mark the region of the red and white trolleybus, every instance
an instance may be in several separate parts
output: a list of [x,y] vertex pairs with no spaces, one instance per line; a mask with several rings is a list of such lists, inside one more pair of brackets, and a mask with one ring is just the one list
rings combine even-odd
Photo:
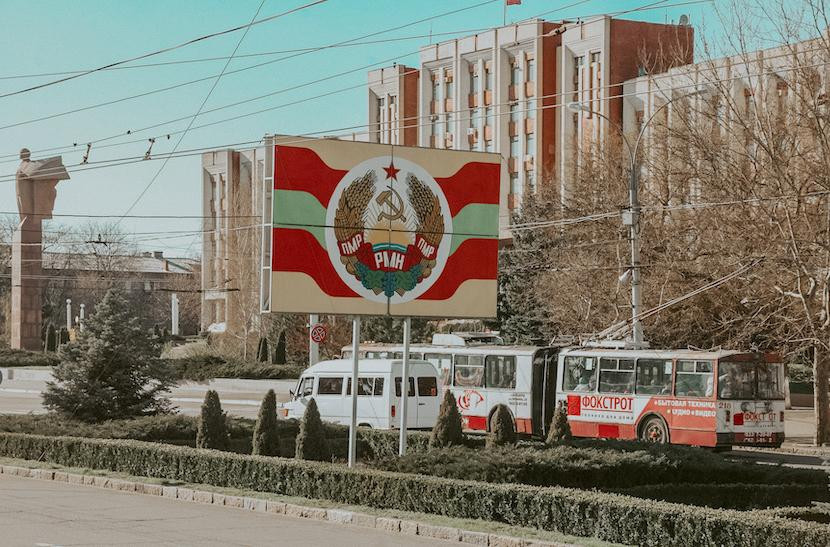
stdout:
[[[502,403],[510,409],[517,432],[537,436],[545,436],[557,404],[565,404],[573,435],[580,437],[634,439],[711,447],[739,445],[779,446],[784,438],[784,367],[776,354],[733,351],[651,350],[583,346],[557,347],[513,346],[471,342],[467,339],[443,335],[440,343],[410,345],[410,357],[433,362],[441,372],[443,387],[453,392],[466,430],[488,431],[495,406]],[[402,346],[388,344],[362,344],[360,351],[363,358],[401,358]],[[349,356],[351,348],[344,348],[344,358]]]

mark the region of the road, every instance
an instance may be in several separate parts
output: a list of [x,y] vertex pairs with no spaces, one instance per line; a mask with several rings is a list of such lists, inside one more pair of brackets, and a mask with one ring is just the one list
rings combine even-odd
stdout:
[[0,528],[3,546],[107,545],[281,545],[304,546],[333,545],[382,547],[388,545],[418,546],[437,545],[445,542],[419,537],[391,534],[378,530],[200,504],[55,482],[20,478],[1,475],[0,480]]
[[[225,379],[202,383],[190,382],[182,384],[171,391],[170,397],[181,413],[188,415],[198,415],[205,393],[209,389],[215,389],[219,394],[223,407],[230,415],[255,418],[261,401],[268,389],[275,389],[279,403],[289,400],[289,390],[295,388],[296,380],[276,380],[270,381]],[[19,371],[13,371],[12,380],[7,373],[0,384],[0,414],[21,414],[46,412],[42,406],[41,393],[46,387],[47,375],[42,371],[28,372],[24,375]],[[13,374],[23,378],[18,379]]]

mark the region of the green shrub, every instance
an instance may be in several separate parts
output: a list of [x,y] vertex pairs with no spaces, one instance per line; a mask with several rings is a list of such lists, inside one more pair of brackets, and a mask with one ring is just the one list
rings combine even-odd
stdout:
[[257,361],[261,363],[267,363],[269,360],[269,351],[268,342],[265,337],[260,337],[258,344],[257,355]]
[[59,341],[61,345],[63,345],[69,343],[70,339],[69,338],[69,333],[66,327],[61,327],[59,334]]
[[830,544],[830,526],[762,513],[720,510],[645,500],[614,494],[555,487],[545,488],[511,484],[505,485],[445,479],[347,467],[335,464],[241,455],[131,441],[97,440],[0,433],[0,456],[37,460],[65,466],[106,470],[134,475],[331,501],[339,503],[403,511],[413,511],[466,519],[480,519],[633,545],[690,547],[718,545],[749,547],[800,545],[821,546]]
[[276,397],[274,390],[270,389],[266,394],[261,404],[258,415],[253,435],[252,448],[252,454],[257,455],[275,456],[279,454],[279,439],[277,432]]
[[326,434],[315,399],[311,398],[309,401],[300,424],[299,432],[296,438],[295,456],[297,459],[322,461],[328,460],[329,456],[326,445]]
[[31,366],[44,367],[51,367],[57,365],[60,361],[60,357],[57,353],[22,350],[18,350],[7,348],[0,348],[0,367],[27,367]]
[[272,364],[283,365],[286,363],[286,336],[285,331],[282,331],[279,336],[278,341],[274,350]]
[[830,524],[830,511],[824,503],[825,507],[820,506],[816,507],[789,507],[754,511],[753,513],[758,516],[775,517],[826,524]]
[[393,471],[431,475],[447,478],[502,483],[518,483],[540,486],[563,486],[581,488],[617,489],[652,484],[681,483],[706,484],[788,484],[795,483],[828,486],[828,476],[822,471],[729,462],[719,455],[688,447],[638,444],[638,449],[615,448],[612,442],[605,448],[575,445],[559,445],[549,448],[523,446],[492,451],[454,447],[424,452],[412,452],[401,458],[384,458],[375,463],[378,468]]
[[196,439],[196,448],[209,448],[223,450],[227,448],[228,442],[228,437],[226,421],[226,415],[222,409],[220,400],[217,392],[213,390],[208,390],[201,408],[201,412]]
[[459,445],[463,443],[463,434],[462,430],[461,417],[456,404],[454,396],[451,390],[445,390],[436,423],[432,431],[429,446],[432,448],[438,448]]
[[560,401],[556,408],[550,425],[546,442],[549,444],[554,444],[563,441],[569,440],[573,437],[567,415],[567,408],[564,401]]
[[487,448],[492,448],[516,444],[516,432],[512,416],[507,406],[503,404],[497,405],[491,420],[491,429],[487,436],[486,443]]
[[716,508],[745,510],[775,507],[801,507],[808,506],[815,501],[830,501],[830,492],[825,484],[682,484],[669,484],[638,485],[630,488],[612,490],[614,492],[640,498]]
[[281,366],[252,362],[237,361],[214,355],[170,359],[166,361],[177,381],[195,381],[199,382],[216,378],[271,379],[298,379],[305,367],[289,365]]

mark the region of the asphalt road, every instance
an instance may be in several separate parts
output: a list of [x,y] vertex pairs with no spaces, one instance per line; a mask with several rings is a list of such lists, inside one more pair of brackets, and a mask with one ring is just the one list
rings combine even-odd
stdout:
[[1,475],[0,480],[0,529],[3,546],[136,545],[235,545],[280,545],[303,546],[335,545],[352,546],[384,546],[391,545],[414,546],[438,545],[445,542],[425,538],[388,534],[383,531],[200,504],[61,483],[20,478]]

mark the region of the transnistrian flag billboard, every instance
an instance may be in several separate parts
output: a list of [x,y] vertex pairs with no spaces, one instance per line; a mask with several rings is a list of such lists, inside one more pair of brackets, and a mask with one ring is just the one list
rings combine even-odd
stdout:
[[417,148],[334,140],[278,137],[273,145],[273,175],[270,310],[276,312],[445,317],[492,317],[496,315],[497,259],[499,226],[500,156],[496,154]]

